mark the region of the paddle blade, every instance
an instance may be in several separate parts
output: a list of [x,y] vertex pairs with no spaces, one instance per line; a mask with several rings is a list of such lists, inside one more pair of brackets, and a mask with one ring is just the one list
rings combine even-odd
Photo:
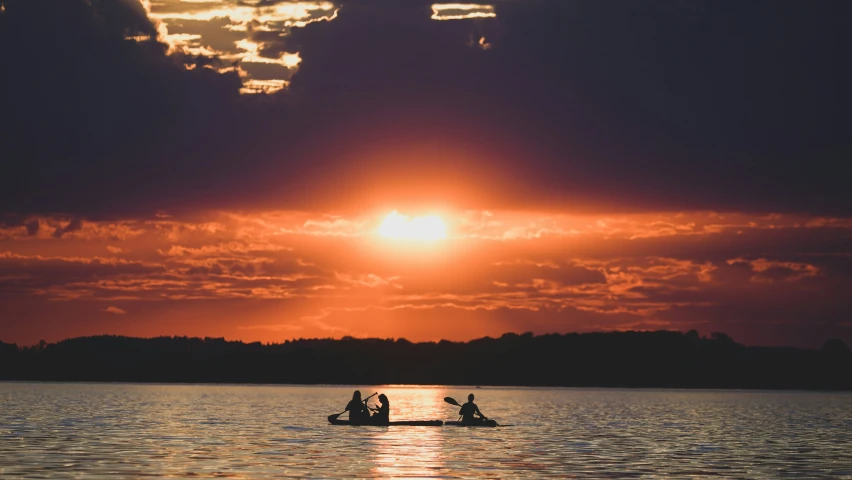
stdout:
[[444,400],[447,403],[457,406],[461,406],[456,400],[450,397],[445,397]]

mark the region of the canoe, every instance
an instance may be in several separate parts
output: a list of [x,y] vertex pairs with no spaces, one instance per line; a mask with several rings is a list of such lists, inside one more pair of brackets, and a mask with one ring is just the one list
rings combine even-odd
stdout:
[[444,425],[449,426],[479,427],[494,427],[498,426],[497,422],[493,420],[488,420],[484,421],[468,422],[454,421],[450,421],[444,422]]
[[442,426],[443,422],[439,420],[421,420],[399,421],[392,421],[386,424],[357,423],[353,424],[348,420],[342,420],[335,418],[331,418],[335,416],[330,416],[328,419],[331,425],[337,425],[369,426]]

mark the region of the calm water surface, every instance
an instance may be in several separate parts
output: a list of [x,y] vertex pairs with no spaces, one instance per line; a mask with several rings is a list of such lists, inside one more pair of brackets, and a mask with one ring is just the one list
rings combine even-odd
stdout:
[[0,383],[0,477],[71,478],[167,476],[172,477],[229,477],[244,478],[349,476],[354,477],[599,477],[709,476],[759,478],[852,478],[852,394],[780,392],[641,390],[460,388],[456,387],[360,387],[363,393],[385,392],[391,401],[391,419],[457,419],[456,409],[441,401],[446,395],[462,400],[473,391],[484,414],[510,426],[493,429],[448,427],[352,427],[328,425],[326,415],[340,412],[351,397],[353,387]]

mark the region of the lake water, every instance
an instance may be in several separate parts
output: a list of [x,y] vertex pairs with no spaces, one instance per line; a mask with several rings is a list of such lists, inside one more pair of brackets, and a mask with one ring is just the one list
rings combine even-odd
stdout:
[[792,477],[852,477],[852,394],[787,392],[427,387],[360,387],[363,393],[383,392],[390,398],[392,419],[429,419],[456,420],[458,409],[441,401],[447,395],[463,401],[471,391],[484,414],[510,426],[494,428],[428,427],[353,427],[328,425],[326,416],[343,410],[354,387],[0,383],[0,477],[80,478],[149,476],[266,478],[275,477],[556,477],[707,476],[765,478]]

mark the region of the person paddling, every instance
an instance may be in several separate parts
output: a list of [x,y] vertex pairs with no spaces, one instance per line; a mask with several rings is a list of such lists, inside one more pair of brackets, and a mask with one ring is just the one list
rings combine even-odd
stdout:
[[[462,423],[474,423],[481,420],[488,420],[480,411],[477,405],[473,401],[475,396],[471,393],[468,397],[468,402],[462,405],[459,413],[462,417]],[[478,418],[474,417],[474,413],[480,417]]]
[[349,411],[349,418],[351,423],[361,423],[369,421],[370,417],[370,413],[368,408],[361,398],[361,392],[357,389],[353,394],[352,400],[347,405],[344,411]]
[[370,418],[370,423],[376,425],[389,425],[389,401],[385,394],[380,394],[378,397],[380,404],[378,408],[373,410],[376,412]]

